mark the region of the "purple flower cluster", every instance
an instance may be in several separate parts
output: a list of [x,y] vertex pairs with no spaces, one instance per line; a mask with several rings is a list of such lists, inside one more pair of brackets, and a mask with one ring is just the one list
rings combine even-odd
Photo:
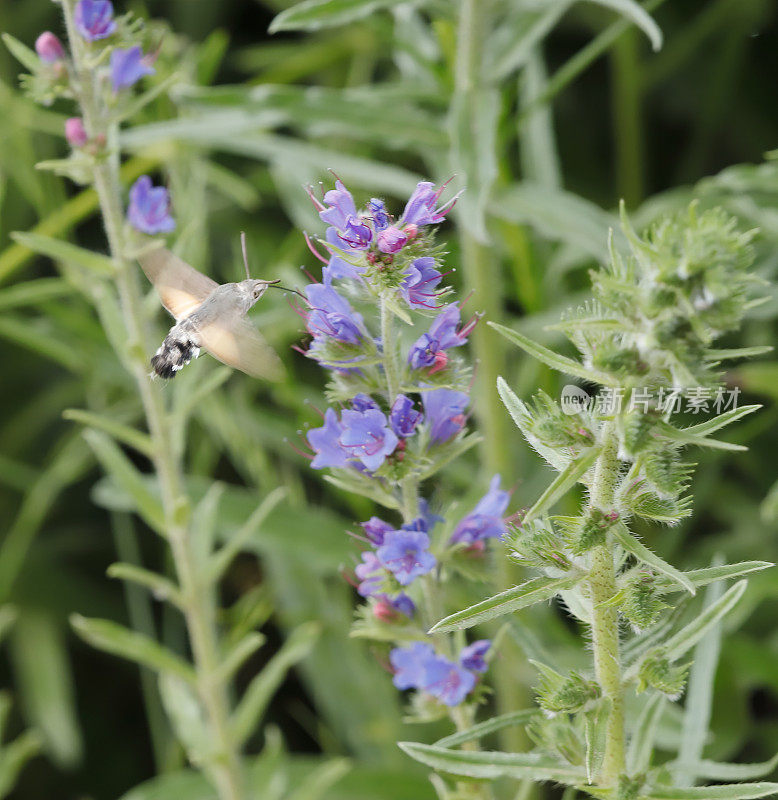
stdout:
[[175,222],[170,214],[170,199],[168,191],[165,187],[154,187],[149,176],[144,175],[137,179],[130,190],[129,197],[130,201],[127,213],[127,219],[134,228],[141,232],[152,235],[172,232],[175,228]]
[[[326,408],[322,425],[307,431],[307,442],[313,451],[312,468],[345,470],[342,480],[368,495],[393,495],[386,505],[403,510],[403,523],[393,524],[376,515],[361,524],[367,548],[355,568],[357,592],[367,600],[372,619],[365,617],[369,631],[376,625],[402,623],[404,634],[424,635],[415,619],[415,604],[422,595],[417,583],[440,581],[444,573],[438,567],[447,562],[456,568],[458,550],[480,551],[486,540],[505,534],[504,514],[509,498],[495,475],[488,493],[455,526],[435,537],[435,525],[445,520],[430,513],[427,502],[418,496],[419,483],[446,461],[461,438],[467,421],[469,372],[449,351],[465,344],[478,316],[463,324],[460,304],[441,300],[451,290],[441,287],[442,275],[432,247],[432,234],[423,228],[441,222],[457,197],[440,206],[441,190],[426,182],[419,183],[398,220],[390,215],[383,201],[374,197],[360,209],[341,180],[315,204],[327,229],[322,244],[329,257],[323,258],[309,239],[309,247],[324,263],[322,283],[313,282],[304,289],[307,306],[301,310],[311,342],[306,354],[331,372],[329,395],[339,407]],[[455,661],[443,656],[422,640],[390,651],[395,686],[420,690],[447,706],[456,706],[472,693],[479,674],[485,671],[490,641],[480,640],[464,648]],[[406,325],[423,316],[422,326],[408,335],[392,321],[396,318]],[[381,304],[380,336],[376,312]],[[376,637],[386,642],[386,630]]]
[[[393,263],[394,257],[418,237],[420,227],[441,222],[457,200],[456,196],[443,206],[435,209],[443,188],[436,190],[430,182],[420,182],[409,200],[399,221],[395,223],[386,210],[384,202],[376,198],[371,199],[364,209],[358,210],[352,195],[341,181],[337,179],[335,188],[327,192],[321,201],[310,194],[322,220],[329,226],[326,231],[324,244],[330,252],[330,258],[323,272],[324,283],[330,286],[333,280],[361,279],[371,265],[385,266]],[[435,308],[435,289],[442,276],[435,268],[434,257],[423,257],[413,261],[405,271],[402,293],[409,305],[414,308]]]
[[390,654],[390,661],[395,673],[393,681],[398,690],[415,689],[428,693],[445,705],[452,707],[460,704],[474,688],[476,684],[476,675],[485,672],[487,668],[485,657],[491,645],[490,640],[479,640],[461,650],[459,660],[455,662],[437,654],[431,645],[421,642],[414,642],[411,646],[393,649]]

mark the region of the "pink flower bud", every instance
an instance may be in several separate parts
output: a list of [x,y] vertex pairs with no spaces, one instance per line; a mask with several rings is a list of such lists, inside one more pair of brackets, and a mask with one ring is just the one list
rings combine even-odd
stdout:
[[406,243],[408,239],[407,235],[398,228],[393,225],[379,232],[376,240],[378,249],[383,253],[388,254],[392,254],[398,252]]
[[81,118],[79,117],[75,117],[66,119],[65,126],[65,137],[69,144],[74,148],[81,148],[87,143],[88,137]]
[[442,350],[440,350],[435,353],[433,364],[427,374],[433,374],[446,368],[449,360],[447,353]]
[[415,238],[418,234],[418,230],[419,230],[417,225],[411,223],[407,225],[403,228],[403,230],[409,240]]
[[373,615],[378,619],[384,622],[389,622],[394,621],[397,617],[397,613],[388,601],[380,598],[373,606]]
[[65,55],[64,49],[60,41],[56,35],[49,31],[45,31],[39,35],[35,43],[35,50],[42,61],[49,64],[54,63],[63,59]]

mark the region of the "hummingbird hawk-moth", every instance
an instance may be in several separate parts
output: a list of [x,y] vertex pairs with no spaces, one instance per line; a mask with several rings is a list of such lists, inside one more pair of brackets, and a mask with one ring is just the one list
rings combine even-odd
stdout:
[[247,313],[270,287],[279,285],[280,280],[258,280],[250,278],[244,235],[241,236],[247,279],[239,282],[219,284],[182,260],[165,248],[154,249],[137,257],[142,269],[159,294],[162,304],[177,320],[150,361],[155,374],[166,379],[172,378],[204,349],[218,360],[253,377],[278,380],[283,373],[281,361],[246,317]]

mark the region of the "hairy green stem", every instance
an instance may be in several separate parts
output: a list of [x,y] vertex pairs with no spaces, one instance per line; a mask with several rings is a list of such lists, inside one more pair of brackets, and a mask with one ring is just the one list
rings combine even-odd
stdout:
[[198,569],[188,527],[189,503],[185,490],[181,465],[172,444],[170,420],[159,389],[151,380],[146,362],[148,343],[140,293],[133,264],[125,255],[124,227],[122,206],[117,124],[109,122],[99,100],[96,71],[88,66],[86,46],[75,30],[73,20],[73,0],[63,0],[62,5],[73,60],[77,95],[87,132],[92,137],[105,137],[108,156],[94,160],[93,183],[98,199],[110,252],[116,266],[116,284],[127,336],[130,367],[140,395],[150,436],[154,445],[153,462],[160,486],[166,533],[184,600],[184,613],[195,665],[198,691],[208,722],[215,752],[209,773],[221,800],[241,800],[245,797],[240,753],[230,732],[230,708],[226,688],[218,676],[220,653],[215,617],[216,611],[213,589]]
[[[592,607],[592,632],[595,675],[604,697],[610,698],[611,706],[606,731],[606,744],[599,782],[603,786],[614,786],[625,768],[624,692],[622,683],[619,644],[619,621],[617,608],[607,603],[616,594],[615,569],[612,551],[607,542],[592,549],[589,577],[589,588]],[[619,476],[618,443],[613,423],[608,422],[603,432],[603,449],[596,463],[590,501],[590,507],[606,513],[611,512]]]

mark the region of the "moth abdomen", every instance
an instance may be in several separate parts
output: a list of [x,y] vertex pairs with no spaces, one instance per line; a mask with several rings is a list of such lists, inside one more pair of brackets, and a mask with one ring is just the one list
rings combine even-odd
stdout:
[[193,359],[199,357],[200,347],[200,342],[192,333],[179,331],[174,328],[167,336],[156,353],[151,359],[151,364],[154,371],[158,376],[167,379],[175,377],[176,373],[185,366]]

